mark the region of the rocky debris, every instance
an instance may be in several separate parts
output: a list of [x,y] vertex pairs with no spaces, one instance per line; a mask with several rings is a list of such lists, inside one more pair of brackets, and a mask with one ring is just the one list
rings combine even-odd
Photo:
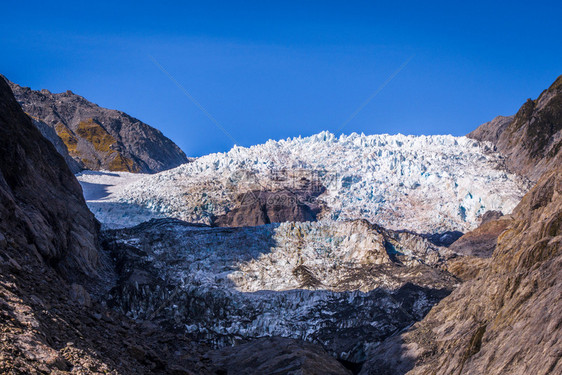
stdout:
[[5,234],[0,233],[0,249],[4,249],[7,245],[7,241],[5,236],[3,235]]
[[70,285],[70,295],[71,299],[78,303],[80,305],[87,308],[92,306],[92,303],[90,295],[83,286],[79,284],[74,283]]
[[544,90],[536,100],[529,99],[519,110],[516,115],[509,117],[498,117],[491,121],[482,125],[466,136],[481,141],[491,141],[506,158],[506,165],[509,170],[524,176],[535,182],[544,172],[562,164],[562,75],[546,90]]
[[436,247],[422,237],[414,234],[389,231],[364,221],[340,222],[327,221],[271,224],[257,227],[221,228],[190,224],[172,219],[157,219],[132,228],[104,232],[104,245],[117,261],[119,278],[108,299],[113,307],[134,318],[151,319],[167,328],[183,331],[191,337],[219,348],[265,336],[279,336],[319,343],[331,354],[340,359],[355,363],[363,362],[365,350],[371,345],[421,319],[434,304],[449,293],[458,281],[444,269],[445,262],[452,254],[447,249]]
[[208,356],[216,367],[214,370],[216,374],[231,375],[257,375],[261,374],[280,375],[291,374],[314,375],[351,375],[351,372],[319,346],[309,343],[287,338],[271,337],[254,340],[248,343],[225,348],[217,351],[210,352]]
[[318,196],[325,192],[325,188],[305,179],[300,181],[300,186],[297,188],[286,188],[282,190],[274,191],[253,190],[239,195],[236,200],[236,206],[226,213],[218,217],[213,221],[213,225],[227,227],[255,226],[273,223],[316,221],[317,217],[320,215],[325,204],[318,199]]
[[545,173],[534,188],[526,195],[514,211],[508,227],[498,239],[497,246],[490,260],[484,260],[483,267],[476,276],[463,284],[449,296],[436,305],[424,319],[402,334],[392,337],[373,349],[369,359],[363,367],[361,374],[490,374],[562,374],[562,332],[559,328],[562,320],[562,184],[562,171],[559,167]]
[[509,216],[495,220],[490,217],[486,217],[478,228],[464,235],[450,246],[449,249],[459,255],[482,257],[484,258],[492,256],[494,250],[495,250],[498,237],[508,228],[511,223]]
[[97,275],[101,262],[98,246],[98,238],[99,224],[86,206],[79,184],[51,143],[46,140],[23,112],[13,96],[9,86],[4,80],[0,80],[0,229],[7,243],[43,260],[54,266],[68,278]]
[[88,304],[76,299],[76,292],[82,293],[81,298],[87,295],[83,288],[76,285],[69,285],[53,268],[36,258],[9,245],[1,254],[2,259],[8,257],[21,264],[22,272],[17,272],[6,262],[0,262],[0,373],[29,374],[56,374],[61,373],[84,374],[145,374],[149,373],[164,374],[178,373],[211,374],[208,361],[202,355],[209,350],[205,345],[194,343],[183,335],[165,331],[153,324],[134,321],[93,301]]
[[[62,93],[54,94],[46,90],[37,91],[8,82],[17,100],[25,112],[34,119],[35,124],[65,158],[70,168],[75,172],[80,169],[139,172],[152,173],[173,168],[188,161],[181,149],[156,129],[120,111],[105,109],[69,91]],[[70,161],[68,154],[74,161]]]

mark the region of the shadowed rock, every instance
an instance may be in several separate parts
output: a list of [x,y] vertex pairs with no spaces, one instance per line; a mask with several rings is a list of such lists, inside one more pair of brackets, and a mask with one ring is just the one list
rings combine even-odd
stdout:
[[479,227],[472,231],[465,234],[450,246],[449,249],[460,255],[480,257],[484,258],[491,257],[496,247],[497,240],[501,233],[508,228],[511,223],[509,217],[506,217],[495,220],[488,218]]
[[50,142],[46,140],[32,123],[31,119],[23,113],[6,82],[0,77],[0,228],[9,242],[39,256],[70,277],[70,273],[79,272],[91,276],[95,275],[99,266],[98,241],[99,224],[87,207],[84,200],[80,186],[63,159]]
[[209,353],[209,357],[216,365],[216,374],[233,375],[251,375],[266,374],[277,375],[290,374],[313,375],[351,375],[351,372],[319,346],[298,340],[276,337],[272,337],[254,340],[244,344],[238,345]]

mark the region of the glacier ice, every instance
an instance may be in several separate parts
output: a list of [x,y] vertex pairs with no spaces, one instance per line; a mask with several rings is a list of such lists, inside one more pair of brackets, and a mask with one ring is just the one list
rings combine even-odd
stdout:
[[[319,197],[330,208],[323,218],[333,220],[365,219],[392,229],[405,229],[421,233],[432,233],[456,230],[464,232],[478,225],[478,219],[486,210],[498,210],[509,214],[529,187],[527,183],[504,169],[502,156],[494,152],[491,145],[467,138],[447,135],[424,136],[390,135],[343,135],[337,137],[326,131],[310,137],[273,141],[247,148],[235,146],[229,152],[206,155],[174,169],[151,175],[112,174],[110,195],[100,200],[89,200],[89,206],[103,224],[114,228],[131,226],[152,218],[172,217],[191,222],[211,224],[213,216],[220,215],[233,208],[236,195],[246,191],[281,188],[277,172],[290,169],[317,180],[326,187],[326,192]],[[80,182],[104,183],[109,177],[84,173],[78,176]]]

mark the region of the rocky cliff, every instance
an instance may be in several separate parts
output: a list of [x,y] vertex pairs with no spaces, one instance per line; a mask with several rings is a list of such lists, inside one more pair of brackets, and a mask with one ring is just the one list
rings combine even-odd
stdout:
[[[54,94],[46,90],[37,91],[8,82],[17,100],[28,115],[33,118],[37,125],[63,156],[69,155],[77,164],[70,162],[69,166],[75,171],[77,166],[82,169],[137,172],[153,173],[172,168],[187,162],[187,158],[178,146],[156,129],[122,112],[103,108],[70,91]],[[66,150],[60,145],[61,141],[66,146]]]
[[529,99],[519,110],[516,115],[508,117],[499,116],[490,122],[484,124],[466,136],[482,141],[489,141],[496,145],[498,151],[505,155],[508,169],[513,172],[527,177],[534,182],[546,171],[562,163],[562,75],[547,90],[543,91],[536,100]]
[[558,167],[546,172],[532,190],[525,196],[507,221],[506,229],[497,237],[497,244],[491,259],[478,262],[478,270],[463,284],[449,296],[436,305],[424,319],[405,332],[390,339],[372,350],[370,358],[360,373],[365,374],[555,374],[562,373],[562,333],[560,329],[562,315],[562,169]]
[[28,253],[32,256],[37,255],[66,274],[76,270],[88,276],[94,276],[99,265],[98,238],[99,224],[86,206],[80,185],[66,165],[64,160],[55,150],[52,144],[46,140],[32,123],[31,119],[23,113],[5,81],[0,79],[0,223],[0,230],[7,243]]

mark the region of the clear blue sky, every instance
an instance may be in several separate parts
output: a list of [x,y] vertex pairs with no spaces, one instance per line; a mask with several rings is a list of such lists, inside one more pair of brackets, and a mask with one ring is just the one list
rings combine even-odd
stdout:
[[562,4],[558,1],[453,2],[298,1],[192,2],[93,2],[61,1],[57,2],[8,0],[3,3],[0,27],[0,72],[21,85],[58,92],[69,89],[104,107],[122,110],[161,130],[192,156],[231,149],[233,142],[216,127],[151,60],[152,55],[229,132],[239,145],[247,146],[274,139],[313,134],[323,130],[336,132],[355,110],[370,96],[409,58],[414,57],[363,110],[338,133],[464,134],[496,116],[513,114],[527,97],[535,97],[562,73]]

